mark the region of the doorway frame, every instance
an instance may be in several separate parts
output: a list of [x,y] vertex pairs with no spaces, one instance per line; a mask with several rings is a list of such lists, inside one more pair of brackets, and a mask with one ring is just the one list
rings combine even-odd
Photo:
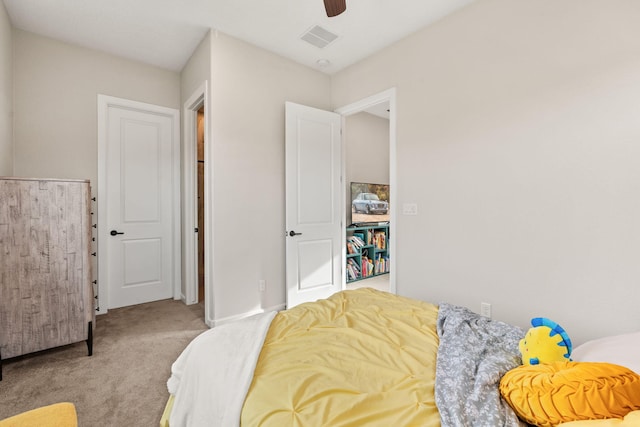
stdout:
[[[333,111],[341,115],[343,132],[342,139],[342,176],[346,177],[346,135],[347,130],[346,121],[347,117],[364,111],[370,107],[388,101],[390,110],[389,123],[389,178],[390,192],[389,196],[390,210],[390,226],[389,249],[391,254],[397,261],[396,238],[397,198],[397,170],[396,166],[397,156],[396,122],[397,118],[396,109],[396,87],[385,90],[339,108]],[[389,274],[389,293],[397,293],[396,281],[397,263],[393,262]],[[346,242],[346,212],[345,193],[343,193],[342,199],[343,203],[342,216],[342,230],[343,242]],[[346,289],[346,270],[342,267],[342,289]],[[342,260],[346,259],[346,246],[343,245],[343,253]],[[346,192],[346,183],[343,178],[342,191]]]
[[180,225],[181,221],[181,215],[180,202],[181,198],[180,143],[180,113],[177,109],[101,94],[97,94],[97,101],[97,140],[98,167],[97,182],[97,207],[98,214],[96,224],[97,248],[97,296],[98,309],[95,314],[106,314],[110,303],[109,298],[109,272],[106,267],[108,263],[107,241],[108,237],[107,231],[110,227],[102,221],[107,219],[107,145],[108,111],[109,107],[114,107],[136,111],[151,112],[171,117],[173,128],[172,163],[172,205],[174,206],[172,214],[173,254],[172,276],[173,286],[173,299],[179,299],[182,273],[181,256],[182,252],[181,243],[182,237]]
[[197,206],[197,113],[200,108],[204,108],[204,180],[205,184],[204,195],[204,220],[205,224],[204,235],[205,257],[204,274],[204,288],[205,322],[209,327],[213,326],[214,310],[212,286],[213,258],[213,228],[212,215],[213,211],[212,182],[212,150],[210,144],[209,96],[208,82],[206,79],[191,95],[183,105],[183,214],[183,225],[184,247],[183,255],[184,287],[184,293],[181,297],[185,304],[189,305],[198,303],[198,238],[194,230],[198,227]]

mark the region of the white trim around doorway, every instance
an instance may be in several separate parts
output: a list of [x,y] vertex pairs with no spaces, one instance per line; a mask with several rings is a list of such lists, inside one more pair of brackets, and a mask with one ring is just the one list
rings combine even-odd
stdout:
[[180,185],[180,112],[176,109],[105,95],[97,94],[97,134],[98,145],[97,206],[97,267],[97,309],[96,314],[106,314],[109,307],[109,280],[107,243],[109,225],[105,223],[107,216],[107,208],[106,203],[108,190],[107,185],[107,142],[108,108],[113,107],[155,113],[171,117],[173,125],[172,166],[171,174],[172,190],[172,205],[174,206],[172,214],[173,261],[172,270],[173,294],[174,299],[179,299],[182,275],[181,270],[181,215],[180,202],[181,198]]
[[183,207],[184,219],[183,223],[184,241],[183,266],[184,264],[184,294],[180,296],[186,304],[194,304],[198,302],[198,243],[197,234],[193,231],[198,227],[197,218],[197,111],[204,106],[204,162],[205,200],[204,212],[206,226],[204,230],[205,248],[205,290],[204,294],[205,316],[205,323],[211,328],[214,324],[213,283],[213,197],[212,150],[210,144],[210,138],[208,82],[204,81],[192,94],[183,105],[184,128],[183,133],[184,140],[183,149]]
[[[346,117],[363,111],[372,106],[385,102],[389,102],[390,115],[389,118],[389,176],[390,192],[389,196],[390,210],[390,229],[389,248],[392,258],[397,259],[396,243],[397,193],[397,150],[396,127],[397,114],[396,107],[396,88],[392,88],[365,98],[361,100],[336,109],[335,112],[342,116],[342,128],[345,132],[349,132],[345,125]],[[396,281],[396,263],[392,261],[392,266],[389,273],[389,291],[394,294],[397,292]],[[344,142],[342,145],[342,175],[344,178],[346,171],[346,165],[345,161],[346,149]],[[346,241],[346,224],[343,223],[342,230],[343,238],[343,242]],[[343,207],[342,218],[346,218],[346,211],[347,207],[343,202]],[[346,275],[343,268],[343,290],[346,286]],[[343,183],[343,189],[347,184]],[[343,133],[343,142],[345,137]]]

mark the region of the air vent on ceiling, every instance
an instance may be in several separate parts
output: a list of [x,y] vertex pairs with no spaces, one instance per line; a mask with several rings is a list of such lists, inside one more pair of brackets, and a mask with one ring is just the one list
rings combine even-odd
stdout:
[[318,25],[316,25],[303,34],[300,38],[305,41],[319,48],[324,48],[338,38],[339,36],[323,28]]

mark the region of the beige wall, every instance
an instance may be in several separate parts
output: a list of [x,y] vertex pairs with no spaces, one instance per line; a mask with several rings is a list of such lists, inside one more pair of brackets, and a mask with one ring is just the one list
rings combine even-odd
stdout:
[[14,111],[15,175],[23,176],[90,179],[95,193],[97,186],[97,95],[102,94],[179,109],[180,97],[180,74],[92,50],[67,44],[16,29],[14,33],[15,65],[14,85],[15,91]]
[[640,3],[632,0],[609,2],[586,0],[515,2],[508,0],[480,0],[434,25],[335,75],[332,80],[332,103],[337,108],[393,86],[397,87],[398,203],[414,202],[419,205],[419,216],[397,216],[397,287],[399,294],[431,301],[446,301],[467,306],[478,312],[483,301],[493,304],[493,317],[526,327],[532,316],[548,316],[562,325],[577,344],[595,336],[640,329],[640,263],[639,190],[640,176]]
[[[284,241],[284,102],[291,101],[326,109],[330,108],[330,77],[222,34],[213,33],[204,39],[181,74],[163,70],[18,30],[14,32],[15,60],[15,174],[21,176],[88,178],[95,184],[97,176],[97,136],[96,101],[98,93],[182,109],[182,104],[207,76],[210,81],[210,117],[214,175],[211,180],[214,203],[213,221],[215,255],[213,273],[215,310],[215,321],[236,316],[266,307],[278,307],[285,303]],[[259,279],[267,280],[267,289],[262,295],[258,290]]]
[[345,129],[343,133],[345,141],[345,177],[344,181],[345,185],[347,224],[351,224],[351,205],[350,182],[361,182],[381,184],[389,184],[389,120],[365,112],[362,112],[345,117]]
[[[212,76],[211,143],[213,148],[214,226],[214,261],[215,316],[218,320],[264,308],[275,307],[285,303],[285,269],[284,120],[284,103],[289,101],[325,109],[330,108],[330,77],[223,34],[219,33],[211,39]],[[264,296],[259,293],[258,282],[261,278],[267,281]]]
[[15,176],[87,179],[91,181],[93,195],[97,195],[97,95],[102,94],[179,109],[180,97],[180,74],[100,52],[68,44],[20,30],[14,30],[14,172]]
[[[397,87],[398,201],[418,203],[419,216],[397,216],[397,287],[400,294],[432,301],[450,301],[479,311],[481,300],[493,304],[494,317],[526,327],[531,316],[547,316],[561,323],[577,343],[587,338],[639,328],[640,228],[636,226],[640,213],[638,194],[640,146],[640,33],[640,4],[635,0],[580,0],[523,2],[481,0],[330,78],[221,33],[210,37],[210,55],[199,51],[211,68],[199,64],[178,74],[16,30],[13,34],[14,175],[97,179],[96,95],[100,93],[177,108],[203,76],[211,76],[211,139],[214,161],[214,276],[216,320],[284,303],[284,101],[292,101],[321,108],[341,107],[392,87]],[[0,11],[0,30],[6,35],[9,22]],[[3,99],[0,114],[11,114],[11,103]],[[268,282],[264,296],[257,291],[260,278]],[[10,88],[4,66],[0,89]],[[8,58],[4,35],[0,54]],[[0,146],[3,155],[12,148],[3,142]]]
[[186,64],[180,74],[181,107],[203,83],[211,79],[211,39],[212,35],[209,31],[199,44]]
[[5,8],[4,4],[0,1],[0,176],[13,176],[13,66],[12,31],[12,26]]

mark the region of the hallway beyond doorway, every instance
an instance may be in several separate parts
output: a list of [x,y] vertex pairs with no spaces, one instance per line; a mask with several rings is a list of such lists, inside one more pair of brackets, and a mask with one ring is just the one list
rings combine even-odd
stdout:
[[377,276],[368,278],[369,279],[360,280],[346,284],[346,289],[355,289],[368,287],[373,288],[380,291],[389,292],[390,289],[389,284],[389,274],[385,274]]

